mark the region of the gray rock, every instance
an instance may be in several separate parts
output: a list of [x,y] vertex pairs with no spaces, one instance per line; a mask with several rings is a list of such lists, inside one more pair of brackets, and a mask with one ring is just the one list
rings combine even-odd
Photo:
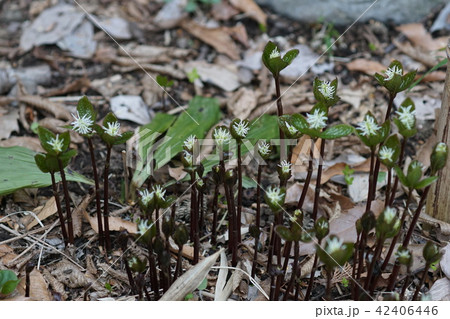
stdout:
[[[354,0],[318,0],[256,0],[259,4],[269,6],[278,13],[303,22],[314,22],[323,17],[325,21],[332,22],[337,25],[347,25],[352,23],[362,15],[360,21],[366,21],[370,19],[374,19],[384,22],[391,21],[398,24],[417,22],[430,12],[437,5],[448,3],[448,0],[379,0],[374,4],[374,0],[362,0],[358,1]],[[368,9],[372,4],[372,8]]]

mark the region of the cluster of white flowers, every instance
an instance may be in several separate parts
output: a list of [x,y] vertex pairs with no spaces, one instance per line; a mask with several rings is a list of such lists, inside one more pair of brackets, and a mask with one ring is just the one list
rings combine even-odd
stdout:
[[231,141],[232,137],[228,130],[224,128],[219,127],[214,130],[213,137],[214,138],[216,143],[218,146],[222,146],[227,144]]
[[332,254],[337,251],[341,249],[343,244],[343,241],[337,237],[333,237],[330,239],[329,237],[327,240],[326,248],[326,252],[331,255]]
[[391,207],[387,207],[384,211],[383,213],[384,215],[384,219],[386,223],[390,224],[397,216],[397,211],[396,209]]
[[392,158],[395,152],[395,150],[386,146],[384,146],[380,149],[379,154],[379,156],[381,160],[387,160],[392,162],[393,160]]
[[141,220],[139,224],[138,225],[138,233],[140,236],[144,236],[151,226],[151,223],[147,220]]
[[70,124],[73,125],[73,130],[79,133],[80,134],[88,134],[92,132],[92,129],[93,121],[88,114],[86,114],[81,117],[78,111],[77,110],[76,114],[72,114],[75,120]]
[[280,53],[278,49],[279,48],[274,48],[269,57],[271,59],[275,58],[280,57]]
[[291,135],[295,135],[299,132],[298,131],[293,125],[291,125],[287,122],[285,122],[286,127]]
[[153,200],[154,194],[153,192],[150,192],[146,189],[142,191],[139,191],[139,195],[140,193],[142,203],[146,206]]
[[436,152],[443,153],[447,152],[447,145],[445,143],[441,142],[437,144],[435,148]]
[[411,258],[411,256],[410,251],[406,249],[401,249],[403,250],[398,250],[396,253],[396,257],[399,258]]
[[413,161],[411,164],[411,168],[414,170],[418,168],[422,169],[423,168],[423,164],[420,162],[416,160],[417,161]]
[[328,228],[329,225],[327,221],[323,219],[321,219],[318,223],[319,228],[324,229],[324,228]]
[[154,194],[158,199],[163,200],[164,200],[164,196],[166,192],[166,190],[160,185],[155,185],[154,187],[153,185],[153,190]]
[[361,135],[366,136],[372,136],[377,134],[377,132],[380,128],[381,127],[377,125],[374,118],[370,116],[366,115],[366,116],[363,122],[358,123],[358,128],[361,132]]
[[258,149],[259,153],[263,156],[268,156],[270,153],[270,146],[267,142],[263,141],[261,141],[258,145]]
[[285,160],[284,160],[279,164],[277,165],[280,167],[283,174],[288,174],[290,173],[292,164]]
[[326,126],[326,122],[328,118],[325,116],[325,112],[318,109],[316,109],[313,114],[307,114],[307,121],[310,127],[310,128],[317,129],[321,129],[325,127]]
[[184,142],[183,146],[187,149],[189,150],[193,150],[194,147],[197,139],[196,136],[192,135],[190,135]]
[[233,127],[237,135],[242,138],[246,137],[246,134],[247,136],[249,130],[248,123],[247,121],[240,120],[239,122],[235,122],[233,125]]
[[116,121],[117,122],[109,122],[107,123],[107,127],[102,126],[102,127],[105,131],[105,133],[112,137],[119,137],[122,135],[118,132],[120,132],[120,123]]
[[391,80],[394,76],[396,74],[402,76],[403,74],[403,70],[399,67],[394,65],[392,68],[388,68],[385,72],[386,78],[385,80],[387,81]]
[[266,192],[267,197],[272,203],[277,204],[283,199],[283,194],[281,193],[281,189],[277,187],[269,187]]
[[416,111],[414,110],[410,110],[412,109],[412,105],[410,105],[406,107],[400,107],[398,111],[395,112],[398,116],[399,121],[409,130],[412,129],[415,123],[415,115]]
[[187,151],[184,151],[183,158],[184,156],[185,161],[191,165],[193,165],[193,157],[191,153]]
[[323,81],[318,88],[319,92],[328,100],[333,98],[335,93],[335,87],[331,85],[332,84],[328,81]]
[[59,139],[59,134],[57,134],[55,138],[51,138],[50,141],[47,142],[53,149],[56,152],[62,152],[62,149],[64,142],[62,139]]

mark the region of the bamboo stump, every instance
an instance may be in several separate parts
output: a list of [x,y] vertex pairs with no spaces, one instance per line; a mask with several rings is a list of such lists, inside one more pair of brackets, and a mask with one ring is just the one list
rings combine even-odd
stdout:
[[[450,157],[449,155],[445,168],[438,173],[439,178],[436,183],[432,185],[431,191],[429,192],[427,200],[426,213],[431,216],[445,222],[450,223]],[[437,128],[437,141],[450,145],[450,135],[449,131],[450,127],[450,76],[450,38],[447,47],[447,67],[443,98],[439,117],[437,120],[436,130]]]

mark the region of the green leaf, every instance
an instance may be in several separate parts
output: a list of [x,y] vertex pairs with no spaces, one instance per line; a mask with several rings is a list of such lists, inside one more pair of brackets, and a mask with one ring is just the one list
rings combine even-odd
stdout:
[[[0,147],[0,176],[0,195],[3,195],[12,193],[19,189],[26,188],[36,188],[45,187],[51,185],[51,176],[42,172],[37,166],[35,160],[36,153],[26,148],[16,146],[6,148]],[[75,182],[81,182],[86,184],[93,185],[93,181],[75,172],[70,169],[66,169],[66,176],[67,180]],[[55,174],[56,182],[60,181],[60,177],[59,174]]]
[[432,176],[423,179],[415,185],[415,189],[421,189],[426,187],[430,185],[435,182],[438,178],[438,176]]
[[326,139],[335,139],[350,135],[353,131],[354,130],[351,126],[344,124],[340,124],[335,126],[334,126],[327,129],[323,132],[320,135],[321,138]]
[[444,66],[448,63],[448,59],[447,58],[442,60],[439,63],[434,66],[429,70],[422,76],[409,86],[407,93],[408,93],[424,79],[427,75]]
[[95,122],[97,114],[94,109],[92,104],[86,96],[83,96],[79,101],[77,105],[77,110],[80,116],[81,117],[82,117],[87,114],[90,119],[94,122]]
[[0,270],[0,294],[7,295],[13,292],[19,283],[21,281],[19,280],[14,272],[10,270]]
[[377,183],[382,183],[386,178],[387,173],[385,172],[380,171],[377,178]]
[[51,154],[56,154],[49,142],[56,137],[51,131],[43,127],[39,126],[38,129],[38,136],[41,143],[41,145],[45,151]]
[[408,188],[411,187],[411,186],[405,175],[401,169],[397,165],[393,167],[399,179],[402,184],[403,185]]
[[247,189],[256,188],[258,183],[251,178],[247,176],[243,176],[242,179],[242,184],[243,188]]
[[291,64],[294,59],[298,56],[299,52],[299,50],[297,49],[291,49],[293,50],[289,50],[283,57],[283,61],[287,63],[288,65]]
[[48,173],[49,171],[48,167],[46,163],[46,156],[43,154],[36,154],[35,156],[35,160],[36,164],[40,170],[44,173]]
[[196,68],[194,68],[189,72],[187,73],[188,79],[190,83],[194,83],[196,79],[199,79],[200,77],[198,73]]
[[288,241],[293,241],[294,239],[294,237],[290,229],[282,225],[278,225],[275,227],[275,231],[283,240]]
[[205,290],[207,288],[207,284],[208,284],[207,278],[204,278],[200,285],[199,285],[197,289],[201,291],[201,290]]
[[106,289],[110,292],[112,292],[112,287],[110,283],[108,282],[106,282],[105,285],[105,289]]
[[117,145],[125,143],[128,140],[132,137],[134,133],[130,131],[129,131],[122,133],[122,136],[118,137],[113,143],[113,145]]
[[[152,159],[156,161],[156,169],[160,168],[169,162],[172,158],[183,150],[183,144],[187,137],[193,135],[202,140],[211,127],[219,121],[220,115],[220,109],[218,99],[196,96],[189,104],[188,110],[182,113],[168,130],[160,146],[153,155],[153,158],[150,158],[144,154],[142,161],[149,167]],[[140,171],[136,171],[133,177],[133,183],[135,187],[140,187],[151,174],[150,169],[144,169]]]

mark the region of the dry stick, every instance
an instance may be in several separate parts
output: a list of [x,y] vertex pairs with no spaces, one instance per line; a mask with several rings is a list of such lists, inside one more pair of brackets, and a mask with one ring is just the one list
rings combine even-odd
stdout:
[[60,159],[58,159],[58,163],[60,171],[61,178],[63,186],[64,195],[66,208],[66,212],[68,228],[68,240],[69,244],[74,244],[74,240],[73,227],[71,212],[70,205],[70,198],[69,196],[67,182],[65,174],[64,168]]
[[[416,224],[420,215],[420,213],[425,203],[426,198],[431,187],[432,186],[427,186],[424,191],[414,214],[409,228],[402,245],[405,248],[407,248]],[[401,266],[399,265],[395,265],[391,275],[390,280],[389,287],[394,287],[396,279],[397,276],[394,277],[394,273],[397,272],[397,268]]]
[[320,153],[318,169],[316,182],[315,193],[313,210],[312,217],[313,221],[315,222],[317,218],[318,204],[318,202],[320,194],[321,184],[321,180],[323,164],[323,159],[325,147],[325,142],[324,138],[321,142]]
[[52,184],[53,191],[53,195],[55,198],[55,200],[57,208],[58,215],[61,227],[63,238],[66,245],[68,244],[68,238],[65,225],[64,217],[61,206],[60,199],[58,193],[55,179],[54,172],[50,172]]
[[254,255],[252,269],[251,275],[253,278],[255,277],[257,260],[258,255],[259,237],[260,226],[261,210],[260,204],[261,186],[262,165],[258,165],[257,186],[257,201],[256,218],[255,216],[256,222],[256,227],[258,231],[258,237],[257,235],[255,239],[254,250]]
[[104,238],[102,218],[101,209],[100,194],[100,190],[99,181],[94,151],[93,145],[91,137],[88,137],[88,142],[91,160],[91,163],[94,177],[95,187],[96,208],[98,228],[99,242],[99,246],[104,246]]
[[308,167],[307,174],[304,185],[302,191],[299,201],[297,205],[297,208],[301,210],[303,206],[307,193],[311,179],[313,171],[313,166],[314,148],[315,142],[314,144],[314,139],[311,139],[310,154],[309,162]]
[[283,299],[284,300],[286,301],[289,295],[292,288],[293,288],[297,272],[299,253],[299,241],[295,241],[294,244],[294,263],[293,265],[291,277],[287,288]]
[[[387,206],[392,206],[395,199],[395,194],[397,190],[398,186],[399,180],[398,176],[396,175],[392,189],[389,199],[389,205]],[[402,165],[404,154],[406,146],[407,139],[405,137],[402,141],[398,162],[400,166]]]
[[241,226],[242,204],[242,197],[243,193],[242,180],[242,169],[241,148],[241,143],[237,142],[237,154],[238,176],[238,192],[237,213],[236,219],[237,231],[237,239],[238,243],[240,243],[242,239],[241,230]]
[[416,301],[418,295],[423,285],[428,272],[428,269],[430,265],[429,262],[426,262],[424,271],[419,284],[416,288],[415,292],[413,296],[412,301]]
[[219,187],[219,183],[215,184],[214,194],[212,206],[213,217],[212,226],[211,243],[212,245],[216,245],[217,241],[217,229],[216,231],[217,225],[217,217],[218,203]]
[[109,228],[109,206],[108,208],[109,202],[109,172],[111,153],[111,146],[107,145],[107,153],[104,170],[104,206],[103,216],[104,220],[104,231],[105,243],[105,247],[107,251],[111,250],[111,240]]
[[[304,300],[307,301],[310,299],[311,294],[314,281],[314,273],[315,273],[318,261],[318,257],[317,252],[314,257],[314,260],[313,265],[311,271],[310,278],[306,294]],[[319,247],[321,244],[321,240],[319,240],[318,243]]]
[[[389,260],[393,252],[398,239],[400,237],[401,231],[399,231],[396,236],[392,239],[391,244],[389,250],[381,267],[381,271],[385,270],[389,262]],[[408,193],[408,197],[406,203],[405,208],[401,217],[400,225],[404,225],[403,224],[406,218],[409,207],[409,205],[411,201],[413,189],[410,189]]]

